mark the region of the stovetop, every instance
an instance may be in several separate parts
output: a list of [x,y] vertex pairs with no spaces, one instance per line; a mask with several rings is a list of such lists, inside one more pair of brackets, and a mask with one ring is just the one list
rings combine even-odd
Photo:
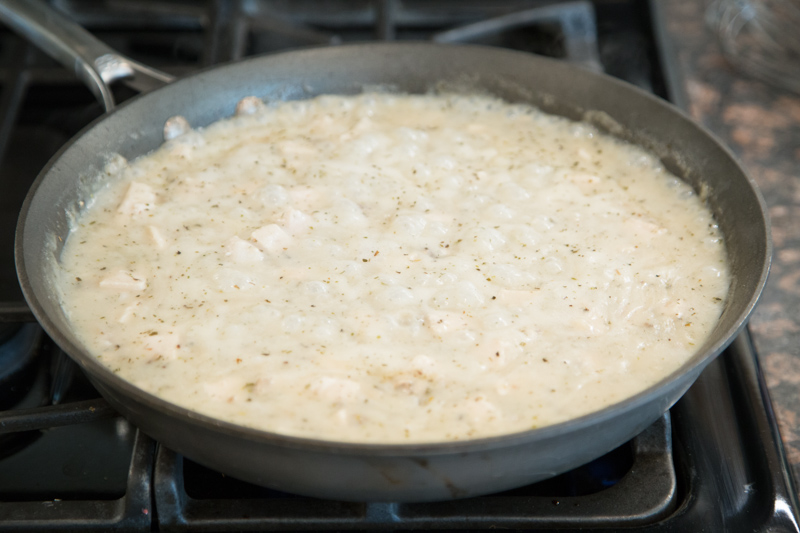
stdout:
[[[73,76],[9,32],[0,33],[0,263],[0,531],[105,530],[154,531],[367,530],[455,529],[600,530],[630,528],[636,531],[799,531],[797,502],[758,361],[746,330],[701,376],[695,385],[667,414],[635,439],[589,464],[552,479],[496,495],[440,503],[352,503],[317,500],[256,487],[205,468],[159,445],[113,412],[71,360],[41,332],[23,302],[13,267],[13,236],[17,213],[31,181],[60,146],[103,111]],[[605,71],[681,105],[680,77],[664,43],[658,4],[633,0],[550,2],[522,0],[487,2],[445,0],[211,1],[204,5],[184,1],[58,0],[53,3],[119,50],[147,64],[181,76],[203,66],[288,48],[377,39],[430,39],[439,42],[470,42],[509,47],[560,58],[586,68]],[[123,86],[115,94],[120,101],[134,94]]]

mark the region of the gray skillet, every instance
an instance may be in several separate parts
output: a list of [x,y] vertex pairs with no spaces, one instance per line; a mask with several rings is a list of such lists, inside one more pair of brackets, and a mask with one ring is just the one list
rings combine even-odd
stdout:
[[[250,59],[201,72],[136,98],[115,109],[105,83],[120,77],[132,78],[136,86],[163,85],[170,77],[124,59],[77,27],[48,13],[42,4],[21,0],[7,0],[0,5],[0,17],[80,73],[110,111],[85,129],[49,162],[33,185],[20,215],[16,239],[16,264],[24,296],[45,330],[83,369],[110,404],[148,434],[195,461],[241,479],[279,490],[332,499],[362,501],[424,501],[467,497],[517,487],[563,472],[604,454],[641,432],[683,395],[704,368],[742,330],[766,281],[772,249],[762,197],[730,152],[701,127],[667,103],[615,79],[528,54],[484,47],[409,43],[369,44],[297,51]],[[194,126],[203,126],[232,114],[240,98],[253,95],[268,100],[303,99],[326,93],[355,94],[374,86],[419,94],[438,88],[494,94],[512,102],[528,102],[549,112],[594,122],[611,133],[654,150],[668,167],[706,197],[724,233],[733,279],[725,310],[710,338],[685,365],[642,393],[586,416],[548,427],[504,436],[467,441],[406,445],[353,444],[289,437],[236,425],[168,403],[131,385],[97,362],[76,338],[60,306],[50,280],[72,220],[110,154],[118,153],[131,160],[161,145],[165,120],[181,114]]]

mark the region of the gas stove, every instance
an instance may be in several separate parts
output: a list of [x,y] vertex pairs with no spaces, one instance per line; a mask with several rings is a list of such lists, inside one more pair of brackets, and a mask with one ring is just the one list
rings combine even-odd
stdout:
[[[90,384],[79,368],[42,332],[23,301],[14,270],[13,241],[16,218],[26,192],[38,172],[66,141],[103,111],[77,79],[9,31],[0,31],[0,181],[3,193],[0,197],[0,531],[106,530],[143,531],[404,530],[520,529],[542,531],[630,529],[637,531],[798,531],[798,505],[758,361],[745,330],[668,413],[630,442],[588,464],[554,478],[500,494],[440,503],[354,503],[318,500],[257,487],[200,466],[152,440],[113,411]],[[467,42],[512,48],[554,57],[615,76],[684,106],[679,72],[669,53],[658,4],[633,0],[544,2],[539,0],[464,1],[448,0],[214,0],[202,5],[187,1],[57,0],[53,4],[115,48],[139,61],[179,76],[216,63],[303,46],[335,46],[340,43],[373,40],[431,40],[443,43]],[[121,102],[135,93],[121,86],[114,95]]]

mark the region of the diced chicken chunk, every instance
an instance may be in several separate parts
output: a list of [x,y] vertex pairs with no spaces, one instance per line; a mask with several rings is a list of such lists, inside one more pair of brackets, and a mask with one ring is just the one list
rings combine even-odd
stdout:
[[585,319],[577,319],[570,322],[570,327],[576,332],[582,335],[589,336],[596,336],[605,334],[610,330],[608,323],[604,321],[601,317],[593,316]]
[[499,302],[505,305],[518,306],[530,304],[535,301],[537,291],[515,290],[503,289],[499,291],[497,297]]
[[290,245],[292,238],[280,227],[274,223],[260,228],[251,233],[251,239],[255,242],[257,247],[266,252],[273,253],[278,253],[284,250]]
[[265,255],[254,245],[236,236],[235,236],[228,240],[225,246],[226,250],[225,255],[235,262],[238,263],[254,263],[262,261]]
[[330,134],[332,127],[336,125],[336,121],[329,115],[325,115],[313,120],[309,125],[309,129],[319,134]]
[[307,231],[313,223],[313,219],[309,216],[301,211],[294,209],[289,209],[281,215],[279,220],[282,226],[287,233],[291,235],[295,235]]
[[140,301],[136,301],[125,308],[125,309],[118,319],[118,323],[124,324],[131,318],[134,316],[136,311],[140,305]]
[[255,284],[251,271],[252,269],[246,267],[252,265],[252,263],[243,268],[219,267],[212,276],[221,292],[245,290],[252,288]]
[[311,156],[316,154],[317,150],[312,143],[302,140],[286,140],[278,143],[278,146],[283,156],[288,158],[303,157]]
[[319,201],[320,193],[317,189],[310,187],[299,186],[297,187],[293,187],[288,191],[289,197],[294,205],[303,209],[308,210],[313,209],[313,206]]
[[165,249],[167,242],[163,234],[160,229],[155,226],[148,226],[149,235],[154,243],[158,249]]
[[690,305],[685,301],[681,299],[668,300],[663,306],[663,310],[662,311],[664,315],[680,319],[687,315],[690,309]]
[[514,387],[509,382],[505,380],[500,380],[496,385],[495,390],[498,395],[503,396],[507,395]]
[[436,373],[436,364],[435,360],[428,356],[421,354],[414,357],[411,361],[412,368],[417,372],[422,375],[430,377],[434,377]]
[[123,215],[132,216],[139,215],[152,209],[155,205],[156,195],[152,188],[146,184],[133,181],[130,185],[118,208],[118,212]]
[[648,235],[662,235],[668,232],[668,230],[656,221],[649,218],[634,216],[636,217],[630,217],[625,220],[625,228],[635,235],[640,237]]
[[237,377],[226,377],[217,381],[204,383],[203,388],[207,395],[215,399],[231,402],[239,398],[244,397],[247,392],[246,385],[242,383],[242,379]]
[[178,334],[172,333],[166,334],[158,334],[148,336],[144,344],[144,349],[148,352],[153,354],[154,358],[159,357],[172,360],[176,358],[179,352],[180,346],[180,339]]
[[339,137],[341,141],[348,141],[356,137],[360,134],[367,132],[373,128],[373,121],[367,117],[363,117],[357,121],[351,129],[350,131],[346,132]]
[[253,96],[248,96],[243,98],[238,102],[234,113],[238,116],[247,115],[251,115],[265,108],[265,106],[263,101],[257,97]]
[[330,211],[334,216],[338,224],[363,224],[367,222],[367,218],[364,213],[361,207],[355,202],[346,198],[342,198],[335,201],[332,205]]
[[348,413],[346,409],[339,409],[336,413],[335,415],[338,422],[343,425],[347,425],[349,421],[349,418]]
[[360,391],[360,385],[356,382],[348,379],[324,376],[317,380],[311,385],[310,390],[322,398],[328,401],[338,402],[349,401],[356,399]]
[[165,141],[169,141],[187,133],[192,130],[191,126],[185,117],[178,115],[171,117],[165,122],[163,133]]
[[504,366],[510,361],[519,350],[514,344],[506,340],[494,338],[488,341],[483,349],[484,356],[493,364],[499,366]]
[[137,292],[145,290],[147,286],[146,278],[144,276],[124,270],[119,270],[102,279],[99,283],[100,287],[110,289],[121,291],[132,291]]
[[465,315],[451,312],[441,311],[433,311],[428,314],[427,323],[432,332],[440,336],[456,331],[467,329],[469,326],[469,318]]
[[501,417],[501,414],[492,402],[481,396],[479,396],[473,399],[467,400],[464,404],[465,409],[473,421],[481,423]]
[[260,378],[256,380],[252,388],[254,393],[259,394],[269,394],[273,385],[274,377],[268,377],[266,378]]
[[589,196],[593,195],[602,182],[602,180],[599,176],[586,172],[576,172],[569,174],[568,179],[579,188],[582,194]]
[[374,128],[374,124],[372,120],[368,117],[361,117],[352,129],[353,132],[358,133],[363,133],[371,130]]
[[127,159],[119,154],[115,154],[110,157],[106,164],[104,168],[104,173],[109,176],[118,176],[127,167],[128,163]]

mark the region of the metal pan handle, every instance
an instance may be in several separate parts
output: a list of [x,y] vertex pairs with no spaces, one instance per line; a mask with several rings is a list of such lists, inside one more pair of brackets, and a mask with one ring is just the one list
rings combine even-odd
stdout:
[[175,77],[144,65],[120,54],[79,26],[39,0],[1,0],[0,5],[0,19],[13,30],[28,39],[46,53],[68,68],[73,69],[78,78],[89,87],[108,112],[116,105],[108,85],[117,80],[125,80],[127,85],[141,91],[148,91],[172,82]]

